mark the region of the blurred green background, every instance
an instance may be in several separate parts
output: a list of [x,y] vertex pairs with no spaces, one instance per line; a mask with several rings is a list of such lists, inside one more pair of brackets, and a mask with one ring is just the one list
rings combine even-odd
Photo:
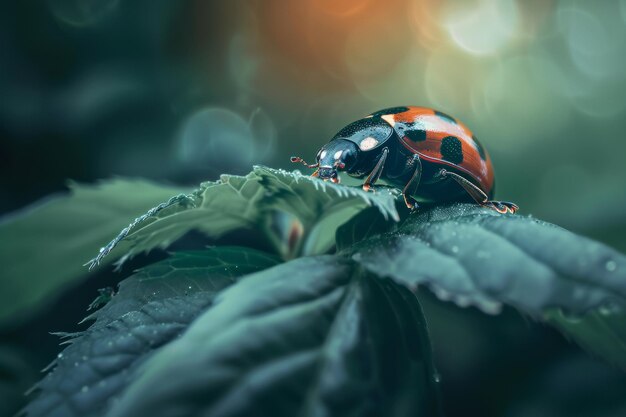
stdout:
[[[496,169],[498,198],[518,202],[523,214],[531,214],[626,251],[626,1],[477,0],[467,1],[417,0],[234,0],[230,1],[100,0],[37,0],[4,2],[0,20],[0,213],[9,213],[64,188],[67,178],[84,182],[115,176],[143,177],[169,183],[194,185],[223,173],[247,173],[254,163],[292,169],[288,156],[296,154],[312,160],[316,150],[346,124],[380,108],[403,105],[431,106],[455,116],[471,127],[490,152]],[[433,303],[433,314],[440,340],[461,345],[465,353],[444,377],[444,398],[461,399],[447,410],[452,415],[462,415],[462,404],[483,415],[622,415],[626,405],[606,396],[612,392],[626,393],[624,378],[599,362],[584,356],[552,331],[526,321],[511,311],[495,319]],[[71,330],[85,305],[58,307],[48,321],[3,331],[1,341],[14,347],[9,353],[30,364],[15,374],[21,385],[33,380],[32,369],[53,357],[57,342],[46,331]],[[579,381],[586,389],[611,380],[610,389],[589,399],[593,413],[587,414],[578,394],[562,387],[577,383],[576,376],[592,375]],[[542,397],[542,386],[556,386],[564,398],[552,404],[555,394]],[[109,278],[99,277],[84,292],[91,294]],[[24,348],[32,336],[44,340],[36,350]],[[614,406],[621,411],[597,414],[601,404]],[[439,345],[435,350],[457,357]],[[465,339],[458,341],[461,321]],[[572,410],[553,409],[570,404]]]
[[626,231],[625,140],[626,90],[626,1],[455,1],[421,0],[191,1],[51,0],[7,3],[0,17],[0,88],[3,94],[0,103],[0,211],[11,211],[63,187],[67,178],[83,181],[120,175],[194,184],[223,172],[245,173],[254,162],[291,169],[287,156],[298,153],[313,159],[316,150],[344,125],[384,106],[411,105],[432,106],[460,118],[473,129],[495,159],[499,197],[518,202],[524,211],[626,249],[622,236]]

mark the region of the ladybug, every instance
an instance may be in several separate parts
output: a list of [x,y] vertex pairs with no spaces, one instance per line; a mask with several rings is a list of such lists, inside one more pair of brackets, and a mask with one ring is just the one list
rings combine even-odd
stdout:
[[412,210],[417,208],[416,198],[442,202],[469,200],[502,213],[514,213],[519,209],[515,203],[491,201],[494,191],[494,172],[489,155],[465,124],[447,114],[425,107],[405,106],[389,108],[375,112],[342,128],[331,140],[318,151],[315,164],[307,164],[301,157],[292,157],[291,162],[300,163],[317,170],[311,175],[336,183],[340,182],[339,172],[345,171],[349,175],[356,178],[365,178],[362,188],[366,191],[371,191],[374,184],[379,180],[400,188],[407,207]]

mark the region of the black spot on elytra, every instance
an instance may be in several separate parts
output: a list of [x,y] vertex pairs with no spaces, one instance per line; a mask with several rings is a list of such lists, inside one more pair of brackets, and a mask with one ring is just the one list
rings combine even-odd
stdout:
[[485,150],[481,144],[475,136],[472,136],[472,138],[475,144],[477,150],[481,159],[481,160],[485,161],[486,159],[486,155]]
[[461,141],[457,138],[453,136],[448,136],[443,138],[441,142],[440,151],[444,160],[457,164],[461,163],[463,160],[463,154]]
[[401,123],[396,123],[395,128],[399,133],[401,137],[406,137],[410,140],[414,142],[420,142],[426,140],[427,133],[423,126],[419,123],[411,122],[399,122]]
[[375,117],[384,115],[388,115],[401,113],[405,112],[409,110],[409,108],[405,106],[400,106],[402,107],[393,107],[380,110],[371,114],[371,116]]
[[435,110],[434,112],[436,116],[444,120],[454,124],[457,124],[456,120],[452,117],[442,112],[438,111]]
[[417,129],[411,129],[413,130],[409,130],[405,131],[405,136],[410,140],[414,142],[420,142],[426,140],[426,132],[425,130]]

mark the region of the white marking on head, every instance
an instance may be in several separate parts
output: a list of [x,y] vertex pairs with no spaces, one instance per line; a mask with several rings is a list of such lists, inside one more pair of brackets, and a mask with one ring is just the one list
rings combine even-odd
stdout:
[[343,152],[343,150],[341,150],[337,151],[334,155],[334,159],[336,160],[340,159],[341,156]]
[[379,142],[375,138],[371,137],[367,137],[361,141],[359,145],[360,149],[366,151],[374,148]]
[[393,127],[396,123],[395,119],[393,114],[387,114],[389,115],[384,115],[380,117]]
[[325,158],[326,154],[327,156],[327,152],[328,151],[324,150],[320,153],[319,158],[321,159]]

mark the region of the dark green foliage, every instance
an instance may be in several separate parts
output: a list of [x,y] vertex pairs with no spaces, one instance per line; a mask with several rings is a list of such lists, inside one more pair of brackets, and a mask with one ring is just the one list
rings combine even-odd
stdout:
[[498,313],[502,303],[510,305],[522,312],[539,319],[546,318],[585,347],[626,369],[626,356],[623,312],[626,298],[626,257],[610,248],[547,223],[521,215],[504,215],[469,204],[436,207],[409,217],[396,231],[370,238],[350,249],[353,258],[373,272],[415,289],[420,285],[425,285],[444,301],[451,301],[462,307],[473,305],[488,313]]
[[567,315],[558,309],[547,311],[544,315],[545,320],[561,330],[569,337],[578,343],[584,348],[626,371],[626,316],[623,311],[601,307],[580,315]]
[[215,239],[235,230],[243,231],[244,245],[259,237],[268,252],[248,248],[222,246],[174,253],[165,260],[146,267],[120,283],[118,291],[107,304],[87,318],[95,321],[84,333],[64,335],[69,345],[54,363],[52,371],[38,384],[37,394],[25,410],[27,415],[150,416],[280,416],[284,415],[431,416],[440,414],[438,387],[424,315],[414,294],[419,286],[429,288],[439,299],[497,314],[505,304],[528,316],[553,325],[588,350],[626,370],[623,310],[626,293],[626,257],[612,249],[554,226],[522,215],[505,215],[471,204],[425,206],[401,218],[395,208],[394,194],[382,188],[373,194],[291,173],[258,167],[246,177],[226,176],[150,211],[120,233],[94,261],[126,259],[141,252],[168,246],[193,229]]
[[177,253],[165,260],[147,267],[121,282],[118,294],[107,304],[88,318],[95,321],[88,330],[80,334],[65,335],[66,341],[71,343],[55,361],[53,370],[36,387],[42,392],[26,409],[28,415],[38,416],[53,415],[101,415],[111,405],[111,399],[119,395],[133,378],[132,371],[158,348],[178,337],[197,316],[212,303],[216,293],[235,282],[242,275],[276,265],[277,259],[269,255],[245,248],[222,247],[209,250]]
[[328,256],[298,259],[247,277],[216,296],[219,291],[233,284],[239,275],[273,265],[277,261],[270,256],[243,248],[218,248],[207,251],[177,253],[169,259],[146,268],[121,283],[119,295],[91,317],[97,320],[84,334],[70,335],[72,343],[56,361],[55,368],[37,387],[43,392],[26,409],[28,415],[199,415],[316,415],[321,412],[327,415],[436,415],[439,409],[435,377],[425,323],[418,302],[412,294],[388,281],[380,281],[356,268],[351,262]]
[[416,298],[390,283],[380,282],[369,275],[354,271],[350,263],[326,256],[295,260],[250,276],[220,294],[211,307],[191,325],[182,337],[161,349],[138,369],[134,381],[108,415],[113,416],[159,415],[264,416],[324,415],[333,416],[376,416],[437,415],[438,401],[424,322]]
[[394,232],[374,237],[358,244],[353,250],[353,257],[375,273],[392,278],[410,287],[426,284],[441,298],[449,299],[461,305],[475,305],[490,312],[500,303],[507,303],[537,318],[548,308],[559,307],[573,313],[583,313],[592,308],[617,307],[623,304],[626,296],[626,258],[610,248],[540,221],[517,215],[502,215],[472,204],[460,205],[442,206],[410,217]]
[[42,307],[50,304],[62,288],[72,285],[85,276],[85,269],[82,265],[94,255],[106,240],[111,238],[136,216],[183,190],[179,188],[154,184],[146,180],[116,179],[93,186],[70,184],[71,194],[54,197],[0,223],[0,264],[2,268],[2,278],[0,282],[0,327],[6,325],[14,326]]
[[145,217],[129,231],[123,230],[92,262],[92,266],[96,265],[121,242],[129,246],[125,254],[115,250],[107,259],[116,258],[128,259],[138,253],[150,251],[155,248],[164,248],[191,230],[198,230],[210,237],[216,238],[234,230],[241,229],[262,234],[279,254],[286,258],[291,258],[301,253],[308,254],[324,253],[334,246],[334,230],[366,206],[374,206],[387,218],[398,219],[393,196],[389,191],[373,195],[354,188],[322,182],[307,176],[264,167],[256,167],[246,177],[223,175],[219,181],[203,183],[200,188],[190,195],[190,203],[175,205],[153,216]]
[[383,233],[396,228],[397,224],[391,220],[387,219],[373,208],[367,208],[362,211],[337,229],[336,234],[336,246],[339,251],[349,248],[353,245],[368,237]]
[[12,416],[23,402],[25,392],[30,388],[30,381],[38,377],[37,370],[33,369],[28,362],[28,358],[16,348],[10,345],[8,346],[0,346],[0,416]]

